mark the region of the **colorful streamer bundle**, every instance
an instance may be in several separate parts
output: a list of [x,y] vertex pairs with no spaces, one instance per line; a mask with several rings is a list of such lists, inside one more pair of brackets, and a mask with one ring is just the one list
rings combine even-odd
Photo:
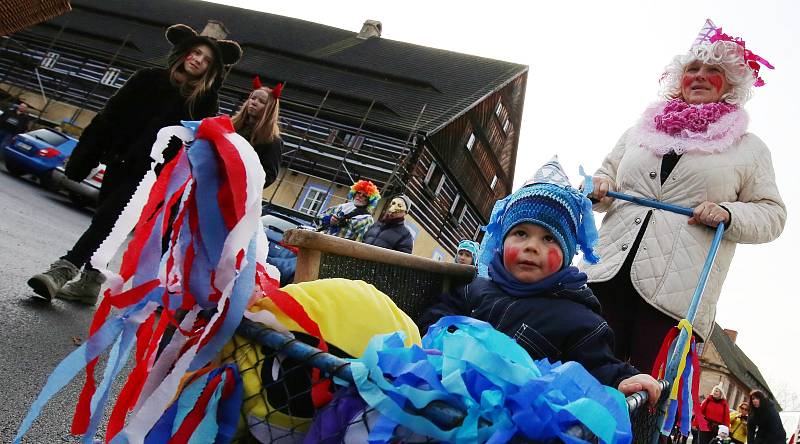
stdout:
[[[506,442],[518,435],[537,441],[561,439],[567,442],[576,442],[575,438],[564,433],[572,426],[582,423],[604,443],[628,443],[632,440],[631,426],[624,397],[620,392],[602,385],[579,364],[574,362],[552,364],[545,360],[536,362],[511,338],[495,330],[488,323],[465,317],[452,316],[443,318],[431,327],[422,341],[423,347],[404,348],[401,334],[374,336],[362,358],[352,361],[351,368],[358,392],[367,404],[382,414],[370,433],[370,442],[391,442],[395,430],[399,424],[416,433],[446,442]],[[467,414],[459,427],[443,429],[424,417],[410,411],[423,408],[436,399],[461,409]]]
[[692,327],[688,320],[684,319],[679,322],[678,327],[674,327],[664,339],[652,371],[652,376],[657,379],[665,379],[668,365],[668,353],[676,346],[680,331],[685,329],[690,339],[686,341],[678,356],[679,362],[676,377],[671,383],[671,388],[666,408],[666,414],[660,428],[661,433],[669,436],[677,420],[682,436],[688,436],[691,424],[691,416],[696,415],[698,422],[703,420],[698,398],[700,366],[695,339],[692,334]]
[[[106,442],[123,443],[141,443],[171,405],[185,375],[203,369],[232,337],[255,290],[262,293],[276,285],[275,271],[265,269],[267,240],[260,223],[261,202],[264,174],[254,149],[235,132],[228,117],[223,116],[160,130],[150,156],[158,162],[171,137],[193,142],[166,165],[157,177],[152,169],[145,176],[109,236],[91,259],[96,269],[106,265],[135,226],[134,235],[125,252],[119,274],[105,270],[108,288],[92,322],[88,340],[63,360],[53,372],[21,425],[14,442],[18,443],[50,398],[85,368],[86,381],[73,418],[72,433],[84,436],[83,442],[91,443],[101,419],[111,386],[128,359],[134,345],[136,362],[112,410],[107,429]],[[109,349],[108,361],[99,386],[95,382],[94,371],[99,355]],[[169,326],[176,331],[162,351],[157,352]],[[230,390],[228,369],[222,391]],[[167,252],[162,251],[163,238],[168,238]],[[223,370],[214,373],[222,384]],[[112,306],[121,311],[110,316]],[[126,428],[125,418],[132,411]]]
[[231,442],[236,433],[243,393],[242,388],[242,381],[236,365],[227,365],[219,368],[207,367],[191,376],[177,399],[164,413],[145,438],[145,444],[158,444],[173,442],[223,443]]

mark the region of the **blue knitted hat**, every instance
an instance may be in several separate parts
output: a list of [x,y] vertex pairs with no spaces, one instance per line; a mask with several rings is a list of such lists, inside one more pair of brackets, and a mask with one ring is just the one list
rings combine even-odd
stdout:
[[517,191],[495,204],[480,250],[478,267],[480,276],[488,276],[488,266],[495,254],[501,253],[504,238],[513,227],[522,223],[531,223],[544,227],[556,238],[563,252],[563,268],[570,265],[579,246],[588,263],[596,263],[598,259],[594,252],[593,247],[597,240],[597,232],[591,206],[591,202],[586,196],[591,190],[591,185],[584,185],[584,191],[580,192],[572,187],[558,160],[554,157],[535,173],[537,174]]
[[[471,253],[473,258],[473,265],[476,263],[478,255],[479,244],[477,242],[470,240],[462,240],[458,245],[456,251],[457,255],[459,251],[463,250],[467,251]],[[457,257],[453,260],[457,262]]]

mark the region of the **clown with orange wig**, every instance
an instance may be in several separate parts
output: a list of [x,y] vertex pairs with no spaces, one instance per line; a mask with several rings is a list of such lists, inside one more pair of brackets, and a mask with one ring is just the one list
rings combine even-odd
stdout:
[[371,212],[375,209],[380,198],[380,194],[375,184],[367,180],[360,180],[351,186],[347,202],[327,209],[318,215],[317,222],[320,231],[332,235],[355,241],[360,242],[366,232],[374,222]]

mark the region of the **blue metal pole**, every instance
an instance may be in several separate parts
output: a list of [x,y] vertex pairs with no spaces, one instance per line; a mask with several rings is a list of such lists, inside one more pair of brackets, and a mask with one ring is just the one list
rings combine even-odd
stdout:
[[635,203],[641,205],[664,210],[679,214],[682,214],[691,217],[693,216],[693,209],[666,203],[657,200],[633,196],[613,191],[608,191],[607,196]]
[[[686,319],[693,325],[699,304],[701,300],[710,271],[717,253],[720,242],[724,233],[725,225],[721,222],[717,227],[708,253],[702,270],[700,275],[698,284],[693,295]],[[686,344],[690,339],[686,330],[681,330],[677,340],[671,350],[664,378],[668,381],[672,381],[676,378],[682,351]],[[659,408],[656,418],[657,427],[651,439],[651,444],[657,444],[659,439],[659,426],[667,414],[664,402]]]

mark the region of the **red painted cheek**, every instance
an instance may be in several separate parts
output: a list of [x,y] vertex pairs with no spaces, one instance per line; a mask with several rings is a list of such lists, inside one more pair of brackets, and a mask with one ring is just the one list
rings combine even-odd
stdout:
[[709,76],[709,81],[716,90],[718,92],[722,89],[723,83],[723,78],[722,76],[717,74],[718,75],[713,75]]
[[562,255],[557,249],[553,248],[548,250],[547,260],[550,273],[555,272],[560,269],[563,262]]
[[516,248],[511,247],[509,248],[505,248],[503,253],[504,265],[508,268],[510,264],[515,264],[517,260],[520,251]]
[[684,75],[682,81],[682,86],[685,87],[689,87],[695,79],[695,77],[690,75]]

